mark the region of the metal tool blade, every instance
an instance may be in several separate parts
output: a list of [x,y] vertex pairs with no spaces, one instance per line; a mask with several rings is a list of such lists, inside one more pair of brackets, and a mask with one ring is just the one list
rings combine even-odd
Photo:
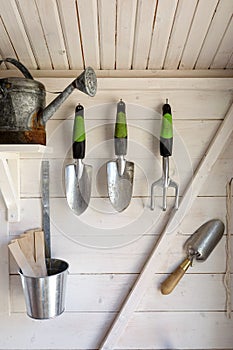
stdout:
[[70,164],[65,167],[65,180],[66,196],[69,207],[73,210],[76,215],[81,215],[85,211],[88,206],[90,200],[91,194],[92,172],[92,166],[83,164],[81,160],[77,160],[79,161],[75,164]]
[[42,161],[41,169],[42,181],[42,208],[43,224],[43,228],[45,240],[45,254],[46,258],[51,258],[51,250],[50,229],[50,215],[49,194],[49,161]]
[[120,175],[118,164],[116,159],[116,161],[111,161],[107,163],[107,170],[108,192],[109,198],[114,208],[119,212],[120,212],[127,208],[130,203],[132,195],[133,187],[134,166],[134,162],[125,161],[124,174]]

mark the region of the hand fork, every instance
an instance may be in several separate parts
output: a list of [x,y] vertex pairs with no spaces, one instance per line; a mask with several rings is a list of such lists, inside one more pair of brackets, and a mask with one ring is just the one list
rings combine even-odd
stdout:
[[169,156],[172,156],[173,137],[172,118],[170,105],[168,104],[168,100],[166,100],[166,104],[163,105],[163,117],[161,130],[160,137],[160,154],[163,158],[163,170],[162,177],[158,180],[153,183],[151,187],[151,210],[154,210],[154,190],[156,186],[163,187],[163,210],[165,211],[167,207],[166,199],[167,197],[167,190],[169,186],[175,188],[175,208],[178,209],[179,191],[179,187],[177,183],[169,177]]

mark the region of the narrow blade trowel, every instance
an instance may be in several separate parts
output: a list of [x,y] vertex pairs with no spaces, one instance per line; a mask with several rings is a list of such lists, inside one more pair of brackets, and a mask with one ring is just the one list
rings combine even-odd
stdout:
[[107,163],[107,175],[108,193],[111,203],[116,210],[120,212],[127,208],[130,203],[132,195],[133,188],[134,168],[134,163],[126,160],[125,156],[127,153],[127,128],[126,117],[125,104],[121,99],[117,105],[117,113],[115,127],[115,131],[114,140],[116,160]]
[[66,196],[69,207],[73,210],[76,215],[81,215],[85,211],[88,206],[90,199],[91,194],[92,172],[92,166],[84,164],[83,160],[85,157],[85,146],[86,140],[84,120],[84,107],[79,104],[75,110],[75,117],[73,131],[73,143],[72,147],[73,153],[73,157],[75,160],[75,164],[70,164],[65,167],[65,180]]

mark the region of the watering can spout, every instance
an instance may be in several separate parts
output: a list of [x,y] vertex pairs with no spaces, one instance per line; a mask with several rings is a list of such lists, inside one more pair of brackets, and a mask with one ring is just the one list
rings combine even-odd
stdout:
[[46,123],[53,115],[61,105],[68,97],[74,90],[75,88],[92,97],[95,96],[97,89],[97,80],[96,75],[94,71],[91,67],[87,67],[72,83],[65,88],[63,92],[60,93],[48,106],[44,108],[40,117],[41,123],[45,125]]

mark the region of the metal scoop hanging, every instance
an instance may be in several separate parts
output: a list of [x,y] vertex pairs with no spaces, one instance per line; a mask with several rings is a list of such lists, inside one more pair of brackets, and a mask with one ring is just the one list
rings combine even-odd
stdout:
[[107,164],[107,177],[108,193],[110,201],[113,207],[119,212],[120,212],[126,209],[130,203],[132,196],[133,187],[134,171],[134,163],[125,159],[127,152],[127,132],[126,111],[126,107],[124,102],[120,100],[117,105],[117,113],[115,127],[115,131],[114,140],[116,160],[109,161]]
[[184,260],[165,280],[161,285],[161,290],[162,294],[166,295],[171,293],[176,286],[187,270],[192,264],[194,258],[198,261],[205,261],[211,253],[222,237],[224,232],[225,227],[222,221],[217,219],[213,219],[201,225],[185,243],[184,247],[186,251],[187,256]]
[[175,208],[178,209],[179,190],[179,186],[175,181],[170,178],[169,173],[169,158],[172,154],[173,138],[173,132],[172,119],[171,108],[169,104],[168,105],[168,98],[163,106],[163,112],[162,125],[160,135],[160,154],[163,158],[162,157],[163,167],[163,173],[161,178],[153,183],[151,187],[151,210],[154,210],[154,191],[156,186],[163,187],[163,210],[165,211],[167,207],[167,200],[166,202],[167,194],[167,190],[169,186],[175,188]]
[[85,150],[86,138],[84,120],[84,108],[80,103],[75,110],[75,115],[73,131],[73,143],[72,147],[73,153],[73,157],[75,161],[73,164],[70,164],[65,167],[65,178],[66,196],[69,207],[71,208],[76,215],[81,215],[88,207],[91,195],[92,173],[92,166],[84,163],[83,160],[85,157]]

